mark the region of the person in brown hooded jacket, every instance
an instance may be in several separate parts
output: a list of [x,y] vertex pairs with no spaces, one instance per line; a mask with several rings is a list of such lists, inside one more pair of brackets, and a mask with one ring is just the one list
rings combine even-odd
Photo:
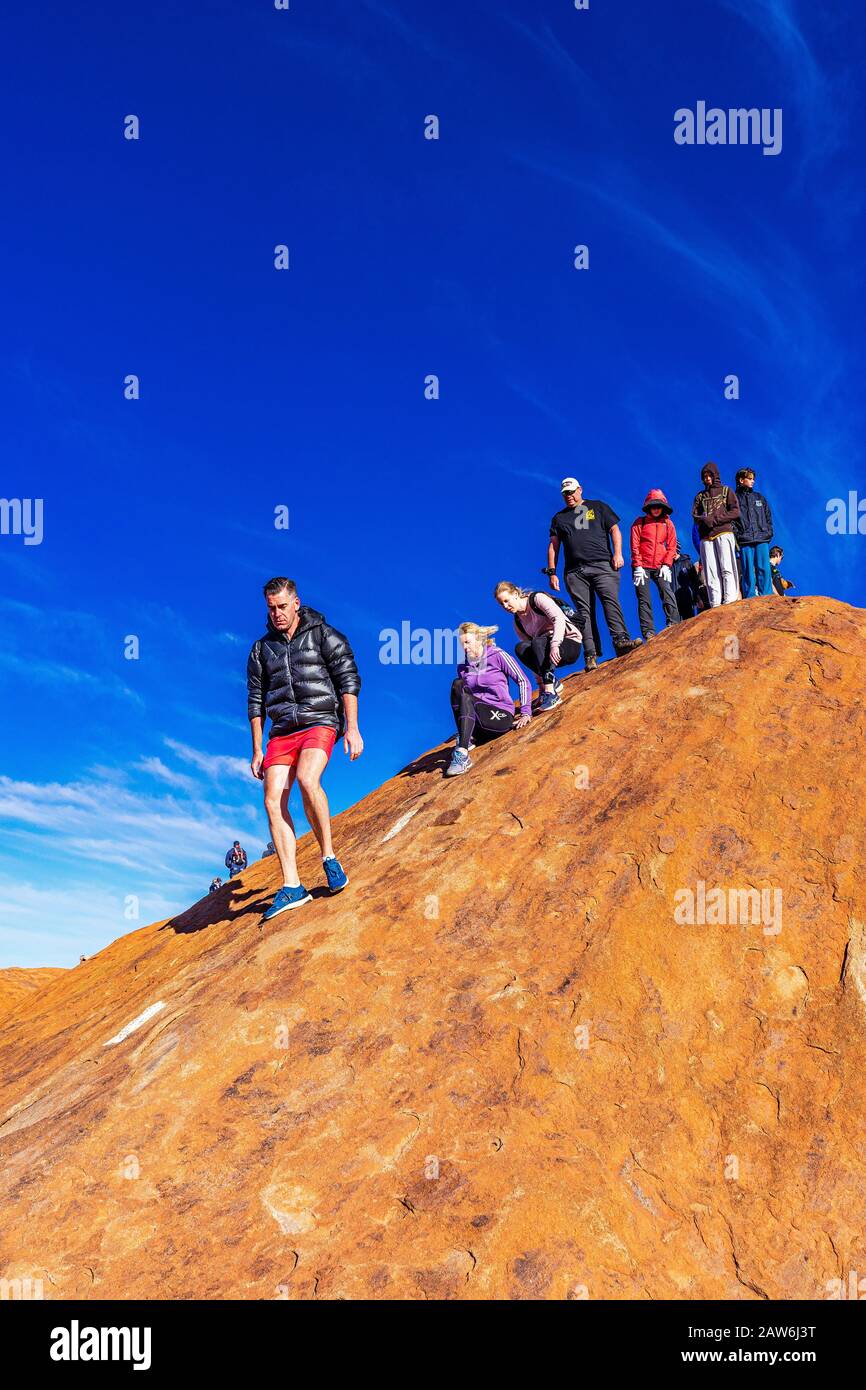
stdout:
[[701,475],[705,488],[695,496],[692,514],[697,526],[700,539],[701,567],[712,607],[740,600],[740,591],[737,567],[734,522],[739,519],[740,509],[735,492],[721,482],[719,469],[712,461],[703,466]]

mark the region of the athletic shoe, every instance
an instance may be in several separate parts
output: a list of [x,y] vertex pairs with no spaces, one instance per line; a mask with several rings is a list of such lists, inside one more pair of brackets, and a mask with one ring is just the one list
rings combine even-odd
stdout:
[[563,682],[558,679],[554,679],[554,693],[559,696],[561,696],[563,689]]
[[626,654],[642,645],[642,639],[630,639],[626,642],[616,645],[615,650],[617,657]]
[[585,671],[589,673],[596,670],[598,664],[596,655],[588,655],[585,660]]
[[262,920],[269,920],[287,910],[293,909],[311,900],[311,896],[303,885],[288,887],[284,886],[278,891],[269,907],[263,915]]
[[449,766],[445,769],[445,776],[453,776],[465,773],[472,767],[472,762],[467,751],[457,748],[454,752]]
[[349,881],[338,859],[333,855],[323,859],[323,865],[326,875],[330,892],[335,894],[343,890],[347,885]]
[[538,701],[537,708],[537,712],[546,712],[552,710],[562,703],[561,697],[556,692],[545,692]]

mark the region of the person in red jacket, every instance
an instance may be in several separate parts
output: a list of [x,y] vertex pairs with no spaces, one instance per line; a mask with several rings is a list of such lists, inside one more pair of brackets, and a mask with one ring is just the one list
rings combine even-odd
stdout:
[[667,628],[681,621],[672,584],[672,565],[677,553],[677,534],[671,518],[672,509],[662,491],[656,488],[649,491],[643,505],[642,515],[633,522],[630,537],[632,570],[638,605],[640,628],[645,641],[655,636],[650,580],[656,585],[661,599]]

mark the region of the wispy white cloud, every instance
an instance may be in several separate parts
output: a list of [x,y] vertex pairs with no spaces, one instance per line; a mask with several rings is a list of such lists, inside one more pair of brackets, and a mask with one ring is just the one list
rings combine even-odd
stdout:
[[163,741],[181,760],[195,767],[212,779],[217,780],[225,776],[241,778],[248,783],[251,776],[249,764],[245,759],[221,754],[209,754],[168,737]]
[[291,54],[305,64],[317,63],[322,65],[330,76],[338,75],[342,82],[368,81],[379,72],[380,68],[371,57],[359,44],[340,40],[335,36],[333,24],[324,34],[303,33],[296,27],[280,35],[280,41],[289,50]]
[[146,923],[171,917],[186,906],[186,902],[168,897],[156,890],[139,897],[136,917],[125,916],[131,909],[124,897],[91,882],[78,881],[58,887],[47,887],[16,876],[0,874],[0,897],[3,903],[3,919],[0,928],[0,968],[12,964],[26,966],[50,965],[71,967],[77,963],[81,954],[90,955],[119,937]]
[[100,695],[128,700],[143,708],[146,703],[139,693],[133,690],[118,678],[112,675],[99,675],[59,662],[47,662],[7,650],[0,650],[0,667],[27,678],[28,682],[55,687],[59,684],[73,685]]
[[554,423],[566,435],[572,438],[577,438],[579,433],[575,419],[564,414],[543,397],[534,389],[525,383],[512,378],[508,383],[510,389],[517,395]]
[[[433,24],[419,25],[412,24],[407,20],[404,12],[398,5],[387,3],[383,0],[361,0],[361,5],[371,14],[384,21],[415,51],[420,50],[431,56],[454,58],[444,47],[437,42],[433,35]],[[439,13],[435,7],[421,6],[421,14],[431,19]]]
[[195,783],[193,779],[182,773],[170,768],[157,756],[143,758],[132,766],[169,785],[188,792],[193,791],[195,787]]
[[[23,600],[0,595],[0,618],[5,613],[11,619],[18,621],[43,624],[47,622],[57,623],[57,611]],[[74,633],[76,638],[84,634],[99,639],[104,639],[106,629],[105,620],[88,611],[64,607],[62,613],[62,628],[64,634]]]
[[559,72],[589,100],[596,100],[599,91],[598,84],[578,63],[576,59],[558,39],[548,24],[543,24],[539,30],[512,15],[505,13],[501,16],[519,35],[524,41],[532,45],[545,61]]
[[555,489],[562,476],[557,477],[554,471],[550,470],[545,473],[539,470],[513,465],[504,460],[500,466],[503,471],[511,476],[529,481],[540,483],[551,489],[551,496],[555,497]]
[[[799,116],[806,164],[819,157],[827,158],[846,141],[848,122],[845,95],[821,68],[799,22],[793,0],[718,0],[722,7],[735,15],[756,32],[768,47],[785,75],[784,98],[780,105],[793,105]],[[812,19],[820,19],[820,7],[811,6],[810,11]]]
[[125,773],[105,778],[94,772],[72,783],[26,781],[0,775],[0,825],[4,825],[3,850],[9,854],[11,834],[27,841],[30,859],[48,864],[88,861],[97,873],[107,864],[123,868],[147,886],[167,881],[194,886],[197,876],[220,865],[227,845],[238,835],[247,838],[249,852],[254,855],[266,838],[263,813],[259,809],[260,791],[242,760],[215,759],[185,745],[178,745],[188,764],[196,766],[211,778],[229,771],[233,779],[242,767],[246,774],[246,797],[235,806],[214,798],[210,785],[202,787],[195,778],[176,771],[159,758],[141,758],[130,770],[168,786],[167,790],[140,792]]
[[82,858],[103,859],[102,851],[93,847],[110,843],[117,854],[143,870],[186,872],[190,862],[211,855],[228,838],[229,842],[238,831],[238,821],[245,821],[247,834],[256,834],[247,810],[241,810],[231,821],[224,819],[215,804],[204,796],[182,800],[172,795],[142,795],[128,786],[82,781],[72,784],[26,782],[0,775],[0,822],[56,832],[50,843],[51,852],[62,850]]
[[246,639],[226,629],[219,630],[195,621],[191,611],[181,611],[170,605],[150,602],[139,605],[137,611],[137,626],[132,629],[141,633],[150,633],[146,640],[150,646],[157,642],[162,650],[178,646],[187,657],[193,655],[209,657],[209,676],[210,680],[242,678],[244,669],[243,664],[237,665],[234,657],[229,660],[222,656],[215,663],[212,659],[214,641],[231,647],[248,645]]
[[556,180],[610,207],[625,227],[638,234],[634,240],[639,247],[653,242],[671,253],[670,275],[680,275],[684,266],[692,272],[694,284],[729,310],[732,299],[747,311],[741,330],[757,340],[769,330],[774,340],[791,349],[793,320],[800,314],[799,305],[785,302],[784,312],[775,304],[768,279],[754,260],[744,261],[705,226],[691,208],[680,204],[669,190],[654,188],[654,203],[664,205],[668,214],[665,220],[646,205],[647,189],[642,190],[628,169],[608,167],[603,179],[593,181],[533,155],[515,151],[514,159],[540,174]]
[[[797,402],[767,419],[758,415],[742,400],[727,414],[722,445],[710,442],[706,407],[700,380],[683,375],[670,380],[643,371],[634,375],[625,406],[633,430],[646,444],[648,469],[653,478],[668,488],[675,479],[680,501],[690,502],[699,489],[699,469],[708,456],[719,464],[724,480],[733,485],[735,469],[748,464],[756,469],[758,490],[766,491],[773,510],[777,541],[786,547],[789,566],[796,568],[796,556],[814,554],[817,528],[823,528],[828,497],[846,494],[852,479],[862,476],[862,451],[846,407],[840,412],[837,396],[838,376],[829,342],[816,342],[816,367],[813,373],[799,379],[801,388]],[[842,593],[851,582],[850,555],[843,545],[823,547],[824,568],[822,592]],[[680,511],[674,518],[683,544],[690,543],[691,521]],[[818,362],[823,353],[829,361]]]
[[[59,686],[76,691],[79,698],[98,697],[127,702],[141,710],[147,704],[141,694],[104,664],[101,670],[92,668],[104,656],[109,640],[105,622],[94,614],[70,608],[63,610],[61,623],[56,612],[26,600],[1,597],[0,602],[0,670],[5,670],[27,684],[54,690]],[[50,647],[53,659],[46,661],[42,655],[45,649],[44,634],[47,630],[53,635]]]
[[[115,768],[105,777],[97,767],[73,783],[0,778],[0,964],[67,964],[70,950],[89,952],[139,925],[172,915],[202,897],[213,874],[221,873],[227,847],[238,837],[253,860],[262,853],[268,834],[260,790],[242,760],[219,758],[166,739],[177,748],[177,756],[208,779],[177,771],[162,758],[143,756],[126,771]],[[234,804],[212,782],[228,773]],[[122,912],[131,896],[139,902],[137,920],[127,919]],[[145,777],[153,785],[143,794],[135,784]],[[234,776],[243,769],[247,778],[243,789]],[[295,818],[300,831],[307,828],[302,817]],[[27,864],[26,881],[18,867]],[[15,889],[1,886],[4,877]],[[38,871],[38,889],[31,881]]]
[[12,616],[23,620],[34,621],[41,619],[44,615],[41,609],[34,605],[24,601],[14,599],[4,596],[0,596],[0,612],[5,612]]
[[[248,728],[246,690],[242,682],[239,688],[238,713],[235,718],[220,714],[211,709],[208,710],[206,723],[209,727],[218,726],[232,732],[236,739],[242,739],[244,743],[248,742]],[[197,723],[202,722],[202,710],[186,703],[176,703],[171,707],[174,712]]]

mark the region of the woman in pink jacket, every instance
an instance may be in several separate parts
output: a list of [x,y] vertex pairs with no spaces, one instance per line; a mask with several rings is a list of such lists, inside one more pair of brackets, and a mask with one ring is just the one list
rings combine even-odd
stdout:
[[630,537],[633,580],[637,596],[640,626],[643,638],[647,641],[656,635],[653,614],[650,581],[655,584],[661,599],[667,628],[680,622],[680,616],[673,587],[673,563],[677,553],[677,533],[671,518],[672,508],[662,490],[655,488],[649,491],[643,505],[642,513],[632,524]]
[[521,639],[514,649],[520,662],[537,674],[540,694],[537,711],[546,712],[561,703],[561,683],[556,680],[556,668],[562,665],[571,665],[579,659],[582,638],[579,629],[566,615],[561,606],[543,592],[524,590],[507,581],[501,581],[493,592],[500,605],[513,616],[517,634]]

